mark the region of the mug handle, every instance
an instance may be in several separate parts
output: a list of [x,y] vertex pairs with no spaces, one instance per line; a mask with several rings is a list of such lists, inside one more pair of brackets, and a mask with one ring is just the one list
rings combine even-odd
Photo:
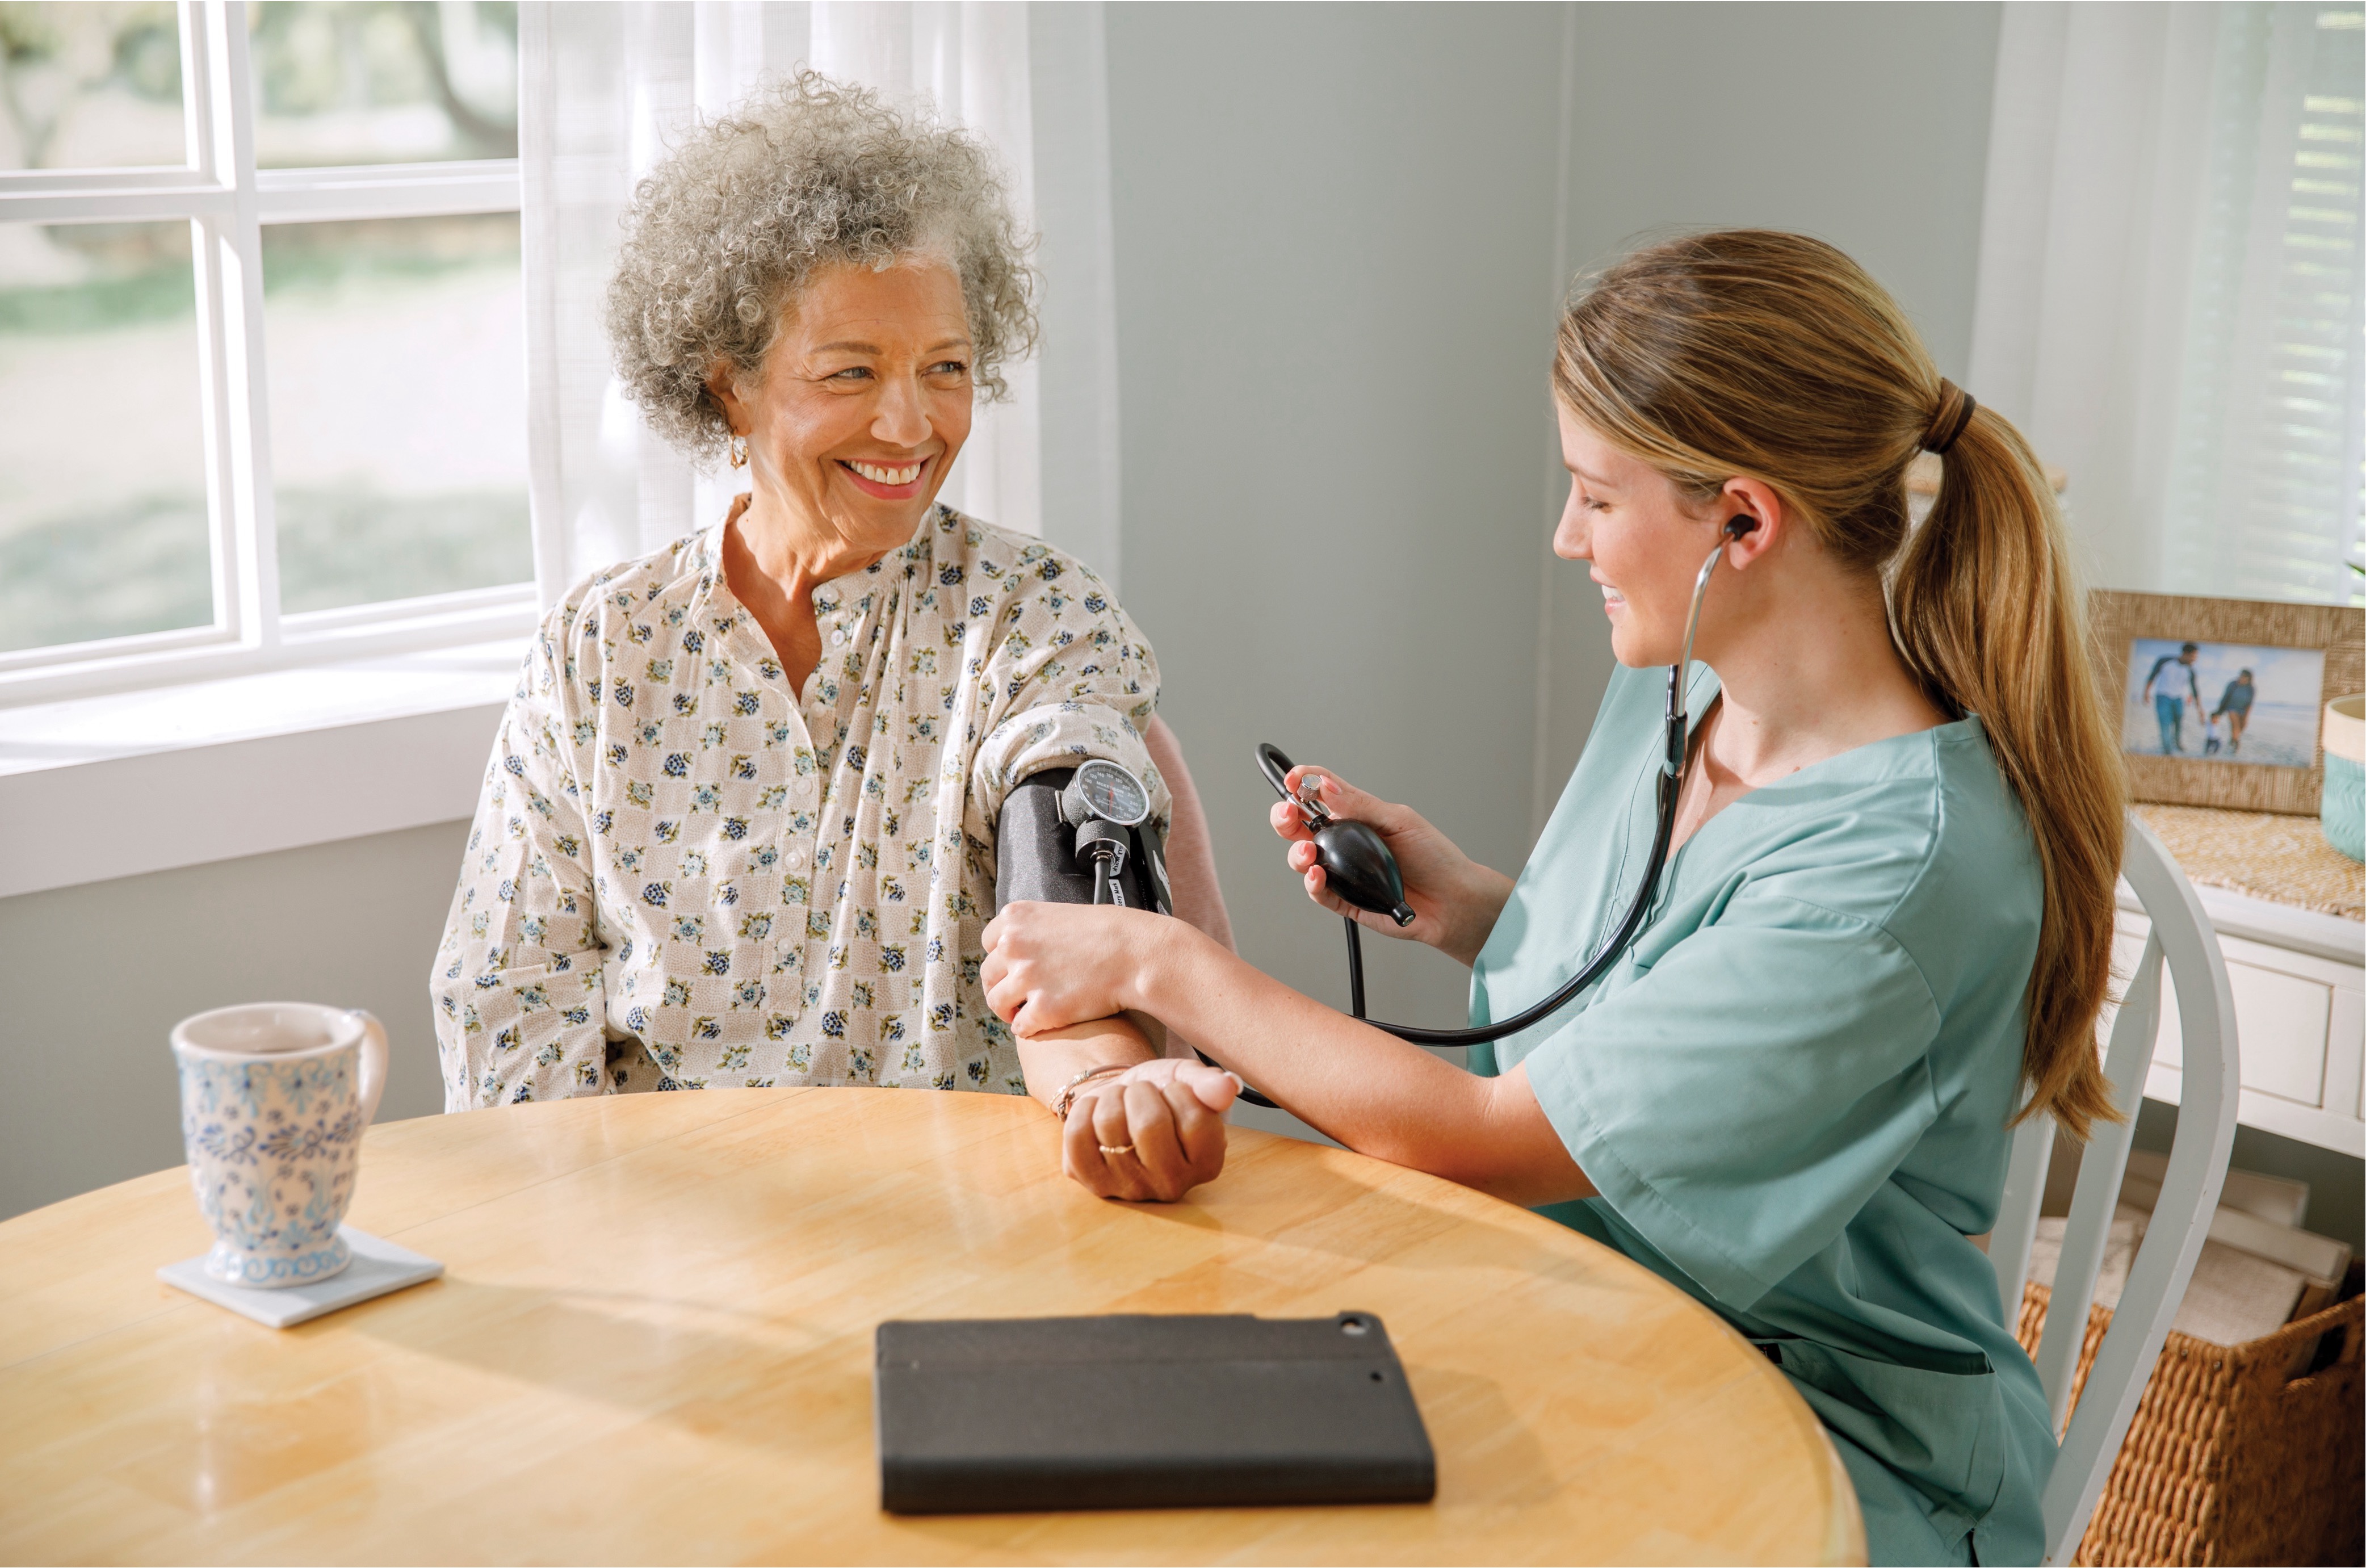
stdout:
[[374,1119],[385,1085],[389,1061],[389,1039],[383,1025],[374,1015],[364,1010],[348,1010],[349,1015],[361,1022],[364,1028],[360,1055],[359,1123],[366,1128]]

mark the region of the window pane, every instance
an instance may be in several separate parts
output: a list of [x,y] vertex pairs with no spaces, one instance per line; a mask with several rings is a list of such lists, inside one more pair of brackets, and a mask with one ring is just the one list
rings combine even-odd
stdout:
[[377,0],[270,0],[250,9],[252,62],[258,97],[254,140],[260,167],[294,167],[517,156],[517,27],[515,4],[404,4]]
[[42,226],[0,223],[0,649],[18,649],[207,625],[213,617],[190,225],[176,222]]
[[264,231],[266,344],[282,611],[292,613],[529,581],[520,231],[515,214],[266,226]]
[[170,0],[143,3],[90,3],[86,0],[40,4],[0,3],[0,170],[81,168],[186,164],[178,12]]

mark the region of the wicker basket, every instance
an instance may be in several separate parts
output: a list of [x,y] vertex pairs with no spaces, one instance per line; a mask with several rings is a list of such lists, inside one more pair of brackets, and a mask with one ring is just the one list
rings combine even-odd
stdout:
[[[2366,1537],[2366,1417],[2361,1412],[2360,1325],[2366,1315],[2360,1266],[2353,1262],[2341,1301],[2269,1336],[2229,1348],[2170,1332],[2077,1554],[2080,1564],[2360,1564]],[[2017,1337],[2034,1355],[2043,1328],[2050,1291],[2032,1283],[2025,1289]],[[2073,1383],[2074,1403],[2112,1320],[2108,1308],[2092,1307]]]

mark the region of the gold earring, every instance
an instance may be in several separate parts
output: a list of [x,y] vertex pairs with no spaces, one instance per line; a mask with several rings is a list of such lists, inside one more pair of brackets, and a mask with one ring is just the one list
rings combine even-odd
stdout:
[[734,434],[729,442],[729,464],[735,469],[746,467],[749,459],[748,444],[746,437]]

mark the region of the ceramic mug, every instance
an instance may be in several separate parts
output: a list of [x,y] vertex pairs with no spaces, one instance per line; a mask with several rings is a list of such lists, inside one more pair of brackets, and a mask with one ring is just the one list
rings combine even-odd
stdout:
[[311,1283],[337,1275],[352,1262],[349,1248],[337,1231],[352,1199],[362,1136],[378,1104],[388,1067],[388,1040],[380,1022],[366,1012],[301,1003],[234,1005],[183,1020],[170,1034],[179,1071],[186,1149],[197,1201],[217,1239],[203,1266],[208,1276],[226,1283],[268,1289]]
[[2323,835],[2332,846],[2353,860],[2366,860],[2366,694],[2351,694],[2327,703],[2322,722],[2323,767],[2321,817]]

